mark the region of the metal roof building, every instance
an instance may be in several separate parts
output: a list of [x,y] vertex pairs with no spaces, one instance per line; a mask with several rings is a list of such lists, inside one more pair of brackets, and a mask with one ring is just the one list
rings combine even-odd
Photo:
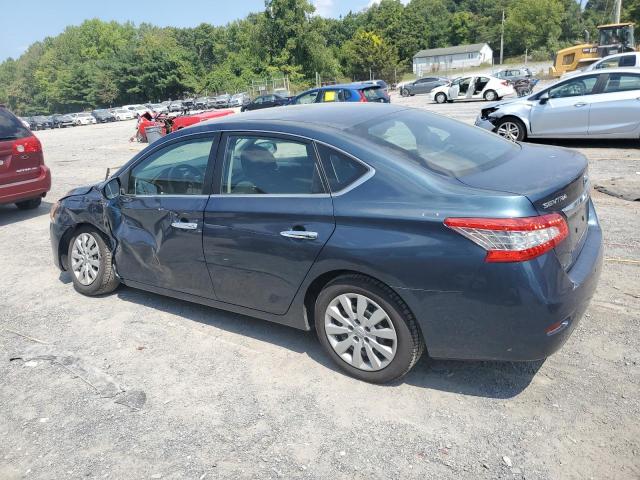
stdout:
[[420,76],[429,72],[441,71],[462,68],[473,67],[492,62],[493,52],[487,43],[476,43],[478,44],[463,45],[448,47],[423,50],[416,53],[413,58],[413,70],[416,75]]

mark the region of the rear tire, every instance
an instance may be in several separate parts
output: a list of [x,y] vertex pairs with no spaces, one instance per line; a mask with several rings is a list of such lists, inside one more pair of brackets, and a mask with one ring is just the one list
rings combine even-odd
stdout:
[[440,92],[435,95],[435,101],[439,104],[443,104],[447,102],[447,95],[441,92]]
[[18,202],[15,203],[16,207],[21,210],[28,210],[38,208],[41,204],[42,200],[41,196],[36,198],[22,201]]
[[486,101],[494,101],[498,100],[498,97],[497,92],[496,92],[493,90],[489,90],[483,94],[485,95],[483,96]]
[[71,275],[75,290],[84,295],[93,296],[109,293],[118,288],[119,282],[114,270],[112,251],[102,235],[95,229],[91,227],[81,227],[74,234],[70,241],[68,251],[67,268]]
[[362,275],[354,274],[339,277],[327,284],[317,297],[315,304],[315,325],[319,340],[326,352],[339,368],[355,378],[372,383],[386,383],[403,377],[417,363],[425,348],[423,338],[417,321],[408,307],[396,292],[384,284],[372,278]]

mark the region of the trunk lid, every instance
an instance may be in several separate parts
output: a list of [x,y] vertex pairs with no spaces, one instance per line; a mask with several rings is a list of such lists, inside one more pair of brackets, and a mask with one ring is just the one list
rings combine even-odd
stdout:
[[588,222],[589,183],[587,173],[587,159],[577,152],[561,148],[532,145],[522,145],[521,152],[513,158],[495,167],[458,178],[463,183],[476,188],[510,193],[526,196],[540,214],[558,212],[564,216],[569,228],[569,237],[554,249],[564,269],[568,270],[573,264],[583,245]]

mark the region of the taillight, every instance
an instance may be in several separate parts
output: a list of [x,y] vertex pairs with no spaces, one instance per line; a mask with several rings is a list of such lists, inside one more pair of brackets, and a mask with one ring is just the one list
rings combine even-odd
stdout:
[[14,154],[42,152],[42,147],[40,141],[34,136],[20,139],[14,141],[13,148],[13,152]]
[[361,90],[359,90],[359,95],[360,97],[359,102],[368,102],[368,101],[363,91]]
[[500,219],[486,218],[447,218],[444,223],[445,225],[469,239],[487,251],[485,262],[517,262],[530,260],[539,256],[554,248],[568,236],[568,227],[564,217],[557,213],[533,217]]
[[509,86],[510,82],[506,80],[502,80],[504,81],[501,81],[501,84],[504,86]]

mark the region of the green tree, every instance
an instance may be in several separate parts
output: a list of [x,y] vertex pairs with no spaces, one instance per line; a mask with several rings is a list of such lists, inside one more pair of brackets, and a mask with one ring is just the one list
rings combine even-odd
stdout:
[[381,78],[391,81],[393,78],[393,72],[398,64],[398,59],[395,50],[380,36],[372,32],[361,30],[356,33],[352,39],[345,43],[344,48],[344,59],[346,71],[353,77],[357,79],[368,79],[371,72],[377,78]]

